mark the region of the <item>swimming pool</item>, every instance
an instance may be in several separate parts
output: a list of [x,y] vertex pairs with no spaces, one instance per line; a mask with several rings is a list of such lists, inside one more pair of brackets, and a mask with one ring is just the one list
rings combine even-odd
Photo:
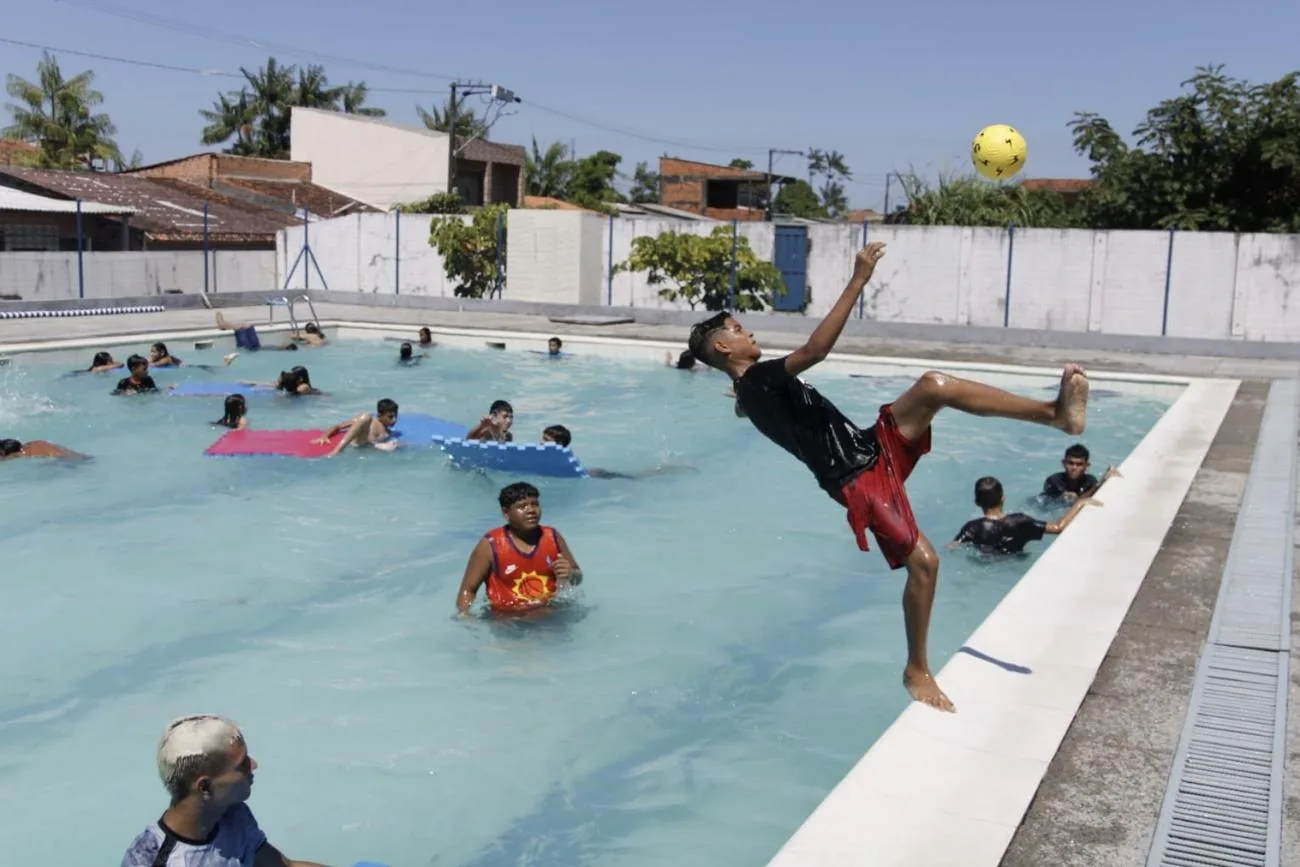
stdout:
[[[75,814],[81,843],[69,864],[118,860],[129,840],[166,805],[152,764],[157,735],[169,717],[202,709],[229,714],[244,726],[261,766],[252,805],[274,841],[293,856],[345,865],[364,857],[401,865],[750,865],[766,861],[905,705],[899,575],[888,574],[877,552],[860,555],[837,508],[794,461],[731,414],[724,379],[636,362],[436,348],[420,368],[397,368],[395,344],[351,339],[327,350],[242,356],[228,372],[159,372],[160,385],[186,378],[269,378],[284,365],[306,363],[325,398],[250,402],[257,427],[323,426],[392,396],[403,408],[473,422],[497,396],[514,402],[518,439],[536,439],[545,424],[566,423],[587,466],[627,471],[674,465],[694,468],[635,481],[541,481],[546,517],[567,536],[588,576],[580,601],[550,623],[519,625],[453,619],[455,590],[470,547],[499,517],[494,494],[507,481],[454,472],[426,453],[353,455],[331,462],[202,459],[220,399],[108,398],[114,377],[56,377],[88,362],[90,351],[19,357],[0,371],[0,428],[7,437],[50,439],[98,458],[76,469],[24,461],[6,465],[0,497],[6,580],[0,708],[0,803],[8,816],[0,844],[15,863],[52,863],[50,842]],[[1071,440],[1048,430],[947,415],[909,487],[921,524],[940,542],[972,515],[971,486],[977,475],[998,475],[1014,504],[1035,491]],[[936,671],[1031,564],[1032,558],[989,563],[949,554],[942,572],[930,642]],[[1122,459],[1166,409],[1163,399],[1097,396],[1087,437],[1096,470]],[[810,379],[863,422],[908,380],[811,374]],[[219,364],[220,349],[191,352],[173,343],[177,355]]]

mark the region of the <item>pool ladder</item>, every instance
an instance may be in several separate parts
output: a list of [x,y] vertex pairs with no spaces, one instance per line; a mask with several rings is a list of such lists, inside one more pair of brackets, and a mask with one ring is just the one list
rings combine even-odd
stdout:
[[293,298],[283,296],[267,299],[268,313],[268,324],[274,324],[274,311],[276,307],[285,307],[295,336],[299,336],[299,328],[294,306],[296,302],[306,302],[311,314],[311,321],[319,325],[319,319],[309,296],[304,294]]

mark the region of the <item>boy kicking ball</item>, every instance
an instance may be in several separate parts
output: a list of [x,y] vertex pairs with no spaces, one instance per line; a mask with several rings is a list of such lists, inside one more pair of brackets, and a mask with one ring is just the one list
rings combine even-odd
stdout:
[[824,360],[832,350],[885,248],[877,241],[857,253],[853,275],[836,304],[801,347],[783,357],[765,361],[755,337],[725,311],[693,326],[688,346],[700,361],[729,374],[734,383],[736,416],[748,418],[760,432],[805,464],[830,496],[845,507],[860,550],[870,550],[865,531],[870,529],[891,569],[907,568],[903,602],[908,658],[902,679],[913,699],[947,712],[956,710],[933,677],[928,664],[927,638],[940,561],[931,543],[918,529],[904,485],[920,458],[931,450],[931,423],[940,409],[951,408],[971,415],[1012,419],[1039,424],[1076,436],[1085,430],[1089,384],[1080,365],[1065,366],[1056,400],[1046,402],[1018,396],[984,384],[933,371],[924,374],[896,400],[881,407],[874,425],[862,430],[798,375]]

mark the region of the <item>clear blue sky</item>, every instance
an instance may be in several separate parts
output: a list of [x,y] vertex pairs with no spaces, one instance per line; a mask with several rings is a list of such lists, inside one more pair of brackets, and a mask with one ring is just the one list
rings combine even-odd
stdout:
[[[231,0],[202,4],[139,0],[27,0],[5,14],[4,38],[155,63],[229,72],[263,64],[270,53],[287,63],[323,62],[332,81],[365,80],[392,120],[417,123],[414,104],[442,105],[448,77],[480,79],[512,88],[525,102],[493,129],[493,139],[513,143],[573,141],[581,154],[605,148],[623,154],[629,176],[635,163],[667,154],[722,163],[739,156],[764,165],[767,147],[838,149],[855,173],[848,190],[854,207],[881,207],[888,170],[969,170],[968,141],[983,124],[1005,122],[1018,126],[1030,143],[1026,177],[1086,177],[1087,163],[1072,152],[1066,124],[1075,110],[1096,110],[1126,135],[1154,103],[1171,96],[1199,63],[1226,63],[1228,73],[1254,81],[1272,80],[1299,66],[1300,4],[1269,0],[1162,0],[980,3],[934,0],[889,4],[819,0],[661,0],[641,6],[631,0],[496,0],[492,2]],[[93,68],[126,154],[138,147],[149,163],[199,151],[200,110],[237,81],[62,54],[66,74]],[[0,70],[32,78],[40,50],[0,43]],[[803,175],[800,157],[784,157],[777,169]],[[367,68],[365,63],[404,69],[419,75]],[[166,28],[131,20],[131,16],[154,17]],[[427,93],[384,93],[384,88],[423,90]],[[212,38],[218,30],[243,39]]]

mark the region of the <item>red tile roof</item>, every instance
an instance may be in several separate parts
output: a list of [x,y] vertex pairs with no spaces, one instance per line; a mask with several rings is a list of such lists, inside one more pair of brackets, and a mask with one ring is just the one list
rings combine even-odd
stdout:
[[189,241],[203,239],[204,204],[208,208],[208,234],[211,241],[234,243],[270,241],[280,229],[303,224],[301,219],[282,210],[259,206],[181,181],[107,173],[0,167],[0,183],[40,194],[69,199],[82,199],[134,208],[136,212],[130,219],[131,224],[156,240]]
[[1092,185],[1092,181],[1087,179],[1027,179],[1022,182],[1023,188],[1028,191],[1047,191],[1059,193],[1070,193],[1081,192],[1087,189]]
[[20,165],[26,165],[28,160],[34,159],[39,153],[39,147],[25,142],[13,140],[0,140],[0,166]]

